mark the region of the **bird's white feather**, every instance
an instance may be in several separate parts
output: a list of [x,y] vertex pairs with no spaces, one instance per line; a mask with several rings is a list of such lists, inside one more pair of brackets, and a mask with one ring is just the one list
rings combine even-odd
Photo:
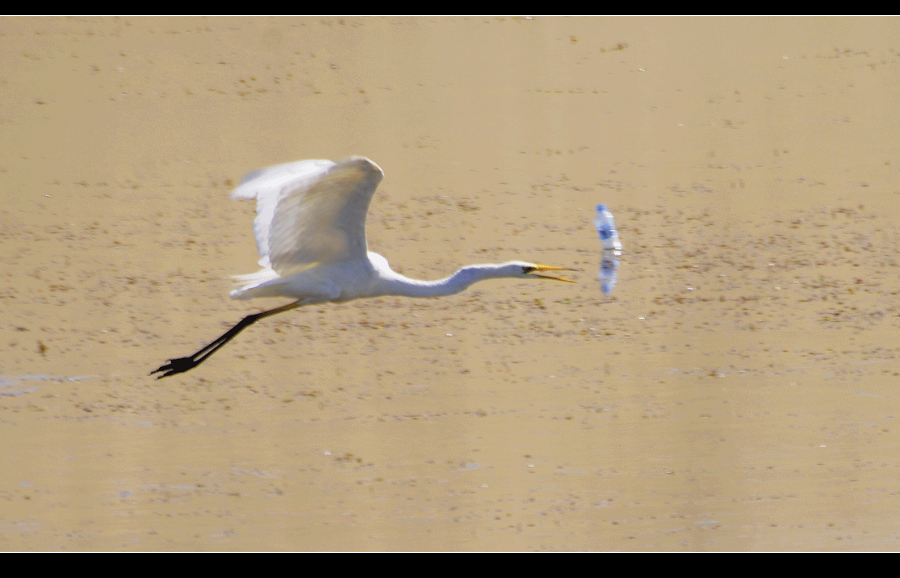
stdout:
[[261,267],[272,269],[281,275],[288,275],[318,264],[326,264],[348,259],[358,259],[366,253],[365,218],[374,190],[383,177],[381,169],[371,161],[363,157],[353,157],[337,163],[326,160],[307,160],[279,165],[255,171],[245,176],[240,185],[232,193],[233,199],[257,199],[257,216],[253,223]]
[[360,157],[355,157],[328,167],[312,181],[306,178],[290,181],[281,189],[269,230],[269,259],[272,267],[280,276],[287,276],[314,266],[321,266],[353,261],[357,262],[366,260],[367,245],[365,230],[366,215],[374,192],[383,177],[381,169],[370,160]]

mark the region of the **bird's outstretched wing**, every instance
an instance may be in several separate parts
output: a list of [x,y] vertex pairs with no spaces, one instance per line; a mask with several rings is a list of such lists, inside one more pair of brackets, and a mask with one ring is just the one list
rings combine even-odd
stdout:
[[287,276],[313,266],[351,260],[364,260],[366,255],[365,221],[371,199],[377,186],[383,178],[383,172],[375,163],[365,157],[354,157],[335,163],[325,160],[308,160],[271,167],[248,174],[232,194],[233,198],[257,199],[257,216],[254,222],[254,229],[262,266],[271,268],[281,276]]

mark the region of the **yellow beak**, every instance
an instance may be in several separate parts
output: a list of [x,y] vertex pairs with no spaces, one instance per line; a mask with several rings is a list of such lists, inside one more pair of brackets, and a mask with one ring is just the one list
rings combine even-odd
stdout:
[[563,267],[544,265],[535,265],[533,270],[528,272],[528,274],[532,274],[536,277],[545,279],[554,280],[572,283],[576,283],[573,281],[563,277],[556,277],[538,274],[535,272],[552,271],[574,271],[574,269]]

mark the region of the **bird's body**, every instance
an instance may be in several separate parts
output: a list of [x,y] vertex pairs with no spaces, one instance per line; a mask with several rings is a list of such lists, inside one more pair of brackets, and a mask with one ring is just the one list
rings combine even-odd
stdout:
[[384,257],[367,250],[365,222],[369,204],[384,174],[375,163],[365,157],[353,157],[337,163],[325,160],[307,160],[270,167],[248,174],[231,195],[238,199],[257,199],[257,215],[253,223],[261,268],[258,272],[236,277],[243,285],[230,293],[232,298],[287,297],[297,301],[281,307],[248,316],[214,342],[189,357],[174,359],[154,371],[164,377],[189,370],[198,365],[247,326],[264,317],[306,305],[325,302],[343,302],[361,298],[389,295],[412,297],[437,297],[458,293],[478,281],[493,278],[542,278],[569,281],[565,279],[540,275],[540,271],[568,269],[516,261],[500,264],[471,265],[462,268],[449,277],[435,281],[422,281],[409,278],[393,271]]

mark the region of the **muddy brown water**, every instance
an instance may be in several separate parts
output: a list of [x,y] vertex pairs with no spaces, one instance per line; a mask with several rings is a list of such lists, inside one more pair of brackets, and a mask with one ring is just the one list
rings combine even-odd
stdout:
[[[900,312],[898,308],[900,20],[893,18],[0,18],[0,276],[0,456],[0,550],[522,550],[527,551],[896,550],[900,536]],[[229,275],[255,271],[251,204],[229,201],[228,192],[246,171],[302,158],[339,158],[368,155],[386,171],[368,222],[369,245],[409,277],[438,278],[466,263],[518,259],[577,268],[576,283],[488,281],[454,297],[417,301],[389,298],[307,308],[259,323],[193,372],[157,382],[146,374],[166,359],[191,353],[245,315],[281,301],[231,302]],[[596,280],[601,247],[590,222],[596,202],[606,202],[616,216],[625,249],[616,290],[604,297]]]

